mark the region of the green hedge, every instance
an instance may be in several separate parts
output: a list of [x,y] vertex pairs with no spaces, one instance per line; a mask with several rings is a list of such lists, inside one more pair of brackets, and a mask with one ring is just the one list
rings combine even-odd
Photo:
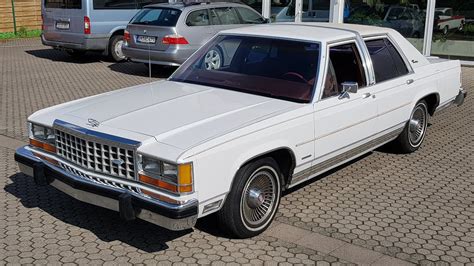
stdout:
[[14,32],[0,33],[0,39],[2,40],[9,39],[22,38],[26,38],[39,37],[41,34],[41,30],[27,30],[26,28],[22,27],[17,31],[17,34],[13,33]]

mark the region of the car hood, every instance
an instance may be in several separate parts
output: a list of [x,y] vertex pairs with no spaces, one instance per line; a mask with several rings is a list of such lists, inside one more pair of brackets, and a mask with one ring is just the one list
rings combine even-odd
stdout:
[[119,132],[127,131],[137,135],[144,135],[155,138],[159,142],[179,148],[183,150],[193,147],[208,140],[215,138],[243,127],[282,113],[302,106],[301,104],[234,91],[172,81],[162,81],[138,86],[97,96],[71,104],[64,108],[57,110],[60,114],[56,117],[71,123],[80,124],[79,126],[90,127],[90,121],[96,121],[100,124],[92,130],[101,131],[101,126],[110,132],[110,128],[115,129]]

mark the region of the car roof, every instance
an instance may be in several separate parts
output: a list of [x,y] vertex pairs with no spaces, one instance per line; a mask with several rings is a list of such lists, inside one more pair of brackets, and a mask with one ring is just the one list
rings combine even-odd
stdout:
[[239,6],[248,7],[248,6],[243,4],[232,2],[218,2],[194,3],[186,4],[182,2],[176,2],[172,3],[162,3],[147,5],[143,8],[155,8],[160,7],[173,8],[182,10],[187,9],[200,9],[203,7],[222,7],[235,6]]
[[220,32],[226,34],[253,35],[273,37],[277,36],[284,38],[304,40],[309,41],[329,42],[356,37],[357,33],[363,37],[378,35],[384,35],[393,32],[393,29],[371,26],[351,24],[327,23],[301,22],[303,23],[273,23],[227,30]]

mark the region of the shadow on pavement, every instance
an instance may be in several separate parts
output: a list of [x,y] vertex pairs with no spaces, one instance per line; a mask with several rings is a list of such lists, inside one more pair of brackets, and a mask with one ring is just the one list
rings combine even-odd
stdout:
[[38,58],[47,59],[52,61],[69,63],[84,64],[100,62],[109,60],[105,56],[98,52],[89,52],[79,57],[75,57],[71,56],[65,51],[58,50],[54,49],[38,49],[36,50],[31,50],[25,51],[26,53],[34,56]]
[[[5,186],[4,190],[18,198],[23,206],[27,208],[39,208],[55,218],[65,223],[82,228],[91,232],[97,236],[101,241],[110,242],[116,240],[123,242],[146,252],[155,252],[168,249],[169,247],[166,243],[174,240],[192,232],[192,229],[181,231],[171,231],[138,219],[130,222],[126,222],[121,220],[118,213],[110,210],[81,202],[61,192],[50,186],[37,186],[34,182],[32,178],[20,173],[8,177],[14,182]],[[46,216],[44,223],[54,223],[55,219],[51,219]]]
[[[148,77],[150,73],[147,65],[143,63],[123,62],[115,63],[108,66],[112,71],[118,72],[123,74],[134,75],[145,77]],[[151,65],[151,78],[167,78],[178,68],[174,67],[155,65]]]

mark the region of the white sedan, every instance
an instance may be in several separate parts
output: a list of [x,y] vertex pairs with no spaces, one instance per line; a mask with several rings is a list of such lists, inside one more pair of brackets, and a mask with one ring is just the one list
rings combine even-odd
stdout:
[[390,142],[402,153],[415,152],[422,143],[427,131],[428,119],[439,110],[452,104],[461,105],[466,93],[461,89],[460,62],[425,57],[397,32],[391,29],[343,24],[311,23],[288,23],[248,27],[221,32],[199,50],[167,80],[123,89],[62,104],[39,111],[28,117],[30,144],[17,150],[15,157],[22,172],[33,177],[38,185],[50,185],[82,201],[118,211],[124,220],[140,218],[172,230],[179,230],[193,227],[197,219],[216,212],[221,225],[237,237],[244,238],[259,234],[269,226],[279,207],[281,192]]

